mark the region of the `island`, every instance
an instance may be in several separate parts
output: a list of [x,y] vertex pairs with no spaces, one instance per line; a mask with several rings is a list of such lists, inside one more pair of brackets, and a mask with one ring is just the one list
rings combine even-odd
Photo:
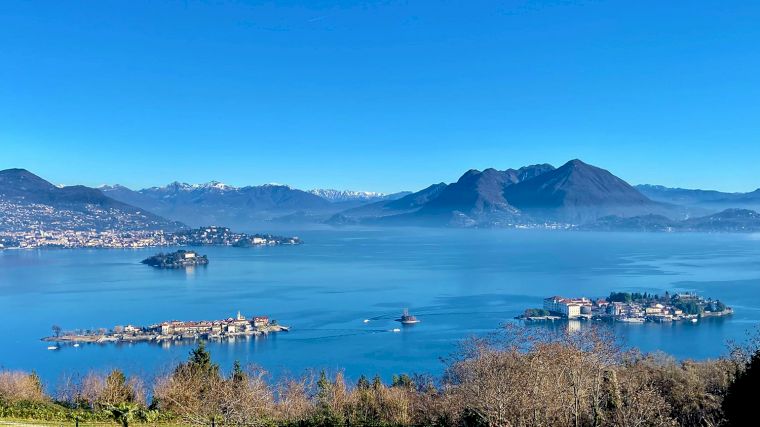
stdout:
[[542,308],[529,308],[516,319],[531,321],[539,321],[568,319],[589,320],[603,320],[630,323],[688,321],[695,322],[704,317],[715,317],[733,314],[733,309],[720,301],[702,297],[692,292],[671,294],[666,291],[663,295],[646,293],[612,292],[608,298],[591,299],[586,297],[567,298],[559,296],[555,296],[544,299]]
[[279,325],[276,320],[270,320],[268,316],[255,316],[248,319],[239,312],[236,316],[221,320],[183,321],[174,320],[166,321],[148,326],[116,326],[109,330],[102,328],[97,330],[75,331],[64,331],[58,326],[53,326],[54,335],[41,339],[46,342],[78,344],[82,343],[161,342],[206,339],[204,340],[230,340],[239,337],[265,335],[290,330],[287,326]]
[[153,267],[165,269],[176,269],[181,268],[207,265],[209,261],[206,255],[200,255],[193,251],[179,250],[172,253],[160,253],[145,259],[141,263],[152,266]]

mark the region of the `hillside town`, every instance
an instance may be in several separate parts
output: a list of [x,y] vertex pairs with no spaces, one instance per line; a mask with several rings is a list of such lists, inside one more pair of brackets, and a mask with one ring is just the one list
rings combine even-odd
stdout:
[[138,230],[134,231],[112,230],[101,231],[68,229],[62,230],[36,227],[23,231],[0,231],[0,249],[68,248],[137,248],[179,246],[222,246],[247,247],[302,244],[302,240],[297,236],[290,237],[278,236],[267,234],[257,234],[235,233],[224,227],[210,226],[189,230],[182,230],[174,233],[170,233],[159,230]]
[[734,310],[720,301],[702,297],[693,292],[679,293],[672,295],[666,291],[662,296],[645,293],[612,292],[608,298],[590,299],[586,297],[569,298],[554,296],[544,299],[542,308],[530,308],[517,318],[530,321],[569,319],[588,320],[604,320],[631,323],[687,321],[696,322],[703,317],[731,315]]
[[239,337],[264,335],[284,331],[290,331],[288,327],[279,325],[275,320],[270,320],[269,316],[256,316],[247,318],[239,312],[235,317],[219,320],[183,321],[176,320],[166,321],[145,327],[132,325],[116,326],[109,331],[105,329],[81,331],[72,331],[62,332],[58,326],[53,328],[54,335],[41,339],[48,342],[77,344],[82,343],[137,342],[165,342],[187,340],[227,340]]

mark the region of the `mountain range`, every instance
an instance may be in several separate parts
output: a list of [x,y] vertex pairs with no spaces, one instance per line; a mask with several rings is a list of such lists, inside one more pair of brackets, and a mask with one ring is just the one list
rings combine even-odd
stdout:
[[672,204],[689,207],[700,213],[711,212],[732,208],[739,208],[755,210],[760,209],[760,189],[746,193],[730,193],[711,190],[688,189],[678,188],[670,188],[658,185],[639,185],[635,188],[643,194],[652,200]]
[[148,211],[106,196],[100,190],[79,185],[71,186],[57,186],[23,169],[10,169],[0,171],[0,230],[21,230],[55,228],[64,228],[74,230],[104,229],[117,230],[166,230],[170,231],[183,227],[181,223],[163,218]]
[[[505,227],[528,224],[557,223],[582,224],[607,216],[616,215],[623,217],[654,213],[676,217],[680,215],[680,210],[675,206],[651,200],[621,179],[603,169],[589,165],[579,160],[572,160],[558,168],[545,164],[534,165],[500,171],[495,169],[469,170],[452,184],[437,184],[392,203],[376,204],[342,212],[330,219],[333,224],[357,223],[433,225],[492,227]],[[409,203],[399,206],[404,200],[417,200],[417,203]]]
[[546,163],[503,170],[492,169],[466,171],[456,182],[434,184],[416,192],[384,193],[321,189],[304,191],[280,184],[236,187],[213,181],[203,184],[171,183],[165,186],[133,190],[120,185],[102,186],[96,189],[82,186],[58,187],[23,169],[0,170],[0,226],[7,229],[28,226],[31,218],[61,224],[61,217],[70,216],[64,223],[93,228],[172,228],[216,224],[246,230],[266,224],[281,223],[295,224],[324,223],[335,225],[396,225],[472,227],[569,226],[591,229],[701,230],[724,228],[748,231],[757,218],[740,210],[760,206],[760,190],[750,193],[723,193],[715,191],[675,189],[651,185],[632,186],[606,170],[574,159],[557,168]]
[[386,200],[394,200],[405,196],[412,193],[407,191],[389,194],[376,192],[345,190],[325,189],[313,189],[308,191],[308,192],[334,203],[347,202],[353,202],[357,201],[365,203]]

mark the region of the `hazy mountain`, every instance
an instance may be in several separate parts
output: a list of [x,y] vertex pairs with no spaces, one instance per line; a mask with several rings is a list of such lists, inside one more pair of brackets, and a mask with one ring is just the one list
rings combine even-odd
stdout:
[[740,209],[728,209],[715,214],[678,221],[672,220],[663,216],[655,215],[647,215],[624,218],[613,216],[604,217],[590,224],[585,225],[580,229],[599,231],[641,231],[660,232],[664,231],[671,232],[760,232],[760,214],[752,210]]
[[[332,218],[331,223],[371,223],[405,225],[433,225],[495,227],[541,224],[548,222],[579,224],[593,221],[606,216],[628,217],[647,214],[679,217],[683,213],[672,206],[652,201],[624,181],[605,170],[585,163],[579,160],[573,160],[556,169],[548,164],[526,166],[519,169],[496,170],[491,168],[482,171],[470,169],[455,182],[447,185],[439,184],[428,189],[429,195],[406,209],[399,209],[394,203],[372,204],[342,212]],[[402,202],[418,195],[415,194],[398,200]]]
[[280,216],[289,215],[296,212],[313,213],[334,213],[335,209],[330,202],[316,195],[284,185],[272,184],[257,186],[235,187],[215,181],[203,184],[191,184],[174,182],[162,187],[155,187],[134,191],[121,186],[103,187],[105,193],[114,198],[134,204],[163,216],[181,221],[192,226],[200,226],[206,224],[216,224],[245,229]]
[[671,188],[658,185],[637,185],[637,189],[651,199],[657,201],[682,206],[689,208],[692,214],[702,215],[713,213],[732,208],[760,210],[760,189],[746,193],[733,193],[710,190]]
[[634,186],[637,190],[652,200],[661,202],[687,206],[692,205],[696,205],[707,202],[713,202],[735,197],[737,193],[727,193],[710,190],[671,188],[659,185],[645,185]]
[[581,226],[581,230],[602,231],[646,231],[651,232],[658,231],[662,232],[673,231],[678,227],[678,222],[662,215],[648,214],[644,215],[631,217],[622,217],[613,215],[603,217],[591,223]]
[[445,183],[438,183],[417,192],[408,194],[398,199],[380,201],[349,209],[336,214],[328,220],[328,223],[335,224],[354,224],[366,221],[373,221],[379,218],[398,215],[415,212],[428,202],[438,196],[447,186]]
[[667,206],[652,201],[627,183],[606,170],[585,163],[576,159],[568,162],[559,168],[539,175],[515,185],[506,188],[504,195],[512,206],[534,217],[573,223],[581,223],[610,215],[616,215],[624,217],[652,213],[662,213],[668,211]]
[[760,231],[760,215],[756,211],[745,209],[728,209],[718,213],[703,217],[689,219],[682,222],[682,228],[687,231],[720,232],[756,232]]
[[506,187],[540,175],[554,169],[551,165],[543,164],[501,171],[494,169],[487,169],[483,171],[473,170],[466,172],[457,182],[450,184],[440,183],[392,202],[375,203],[344,211],[331,218],[330,223],[336,224],[359,223],[404,225],[453,226],[497,226],[515,222],[516,218],[521,218],[521,213],[506,201],[503,194]]
[[0,197],[1,209],[0,228],[21,230],[36,226],[56,228],[105,230],[104,229],[130,230],[143,229],[160,229],[173,230],[183,225],[167,220],[145,210],[111,198],[99,190],[79,185],[58,187],[24,169],[9,169],[0,171]]

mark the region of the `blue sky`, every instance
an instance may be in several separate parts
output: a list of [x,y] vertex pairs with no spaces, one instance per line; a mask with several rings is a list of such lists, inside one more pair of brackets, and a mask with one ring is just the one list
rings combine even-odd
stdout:
[[608,169],[630,182],[739,191],[760,188],[760,3],[748,1],[386,1],[380,2],[254,1],[4,1],[0,3],[0,168],[25,167],[55,183],[96,185],[115,182],[138,188],[174,181],[203,182],[214,179],[235,185],[281,182],[302,188],[325,187],[383,191],[418,189],[435,182],[456,180],[468,168],[504,168],[547,162],[557,165],[575,157]]

